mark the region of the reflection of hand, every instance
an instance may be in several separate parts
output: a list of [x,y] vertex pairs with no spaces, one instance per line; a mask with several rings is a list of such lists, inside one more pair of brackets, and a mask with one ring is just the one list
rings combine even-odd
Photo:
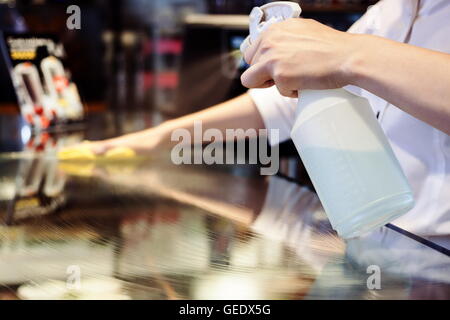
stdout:
[[342,87],[348,84],[346,69],[350,59],[357,50],[358,43],[355,43],[356,35],[338,31],[310,19],[300,19],[296,18],[273,24],[266,30],[259,37],[245,52],[245,60],[252,65],[248,70],[244,72],[241,78],[243,85],[249,88],[266,87],[275,84],[283,96],[296,97],[298,90],[307,89],[329,89]]

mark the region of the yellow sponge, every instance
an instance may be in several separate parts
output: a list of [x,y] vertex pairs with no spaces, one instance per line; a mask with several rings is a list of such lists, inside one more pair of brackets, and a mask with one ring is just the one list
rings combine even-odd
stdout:
[[135,157],[136,155],[135,151],[133,149],[126,147],[117,147],[107,151],[105,154],[105,158],[108,159],[127,159]]
[[58,152],[58,158],[61,160],[71,160],[88,161],[95,160],[96,158],[95,154],[86,146],[81,145],[79,146],[66,148]]
[[126,147],[119,147],[113,148],[107,151],[104,155],[100,156],[96,156],[92,150],[87,146],[82,144],[74,147],[65,148],[58,153],[58,157],[60,160],[67,161],[73,160],[76,161],[83,161],[106,160],[118,160],[134,158],[136,155],[135,151],[130,148]]

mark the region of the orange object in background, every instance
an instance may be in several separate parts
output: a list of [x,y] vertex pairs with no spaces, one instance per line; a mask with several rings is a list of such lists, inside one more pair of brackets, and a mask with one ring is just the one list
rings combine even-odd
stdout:
[[63,90],[68,87],[69,81],[68,83],[68,79],[64,76],[54,76],[53,80],[55,85],[56,90],[59,92]]

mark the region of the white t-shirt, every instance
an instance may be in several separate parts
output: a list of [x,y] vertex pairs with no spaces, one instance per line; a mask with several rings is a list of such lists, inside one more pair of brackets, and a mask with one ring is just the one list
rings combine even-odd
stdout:
[[[414,191],[416,205],[411,211],[393,222],[397,225],[412,232],[429,235],[450,234],[450,136],[420,120],[415,118],[382,99],[364,90],[354,87],[347,87],[347,89],[368,99],[375,113],[379,114],[379,120],[404,171]],[[443,52],[450,53],[450,0],[383,0],[368,9],[365,15],[350,28],[348,32],[371,34],[410,44]],[[281,96],[275,87],[264,89],[250,89],[249,93],[260,112],[267,129],[279,129],[280,141],[289,139],[294,120],[297,100]]]

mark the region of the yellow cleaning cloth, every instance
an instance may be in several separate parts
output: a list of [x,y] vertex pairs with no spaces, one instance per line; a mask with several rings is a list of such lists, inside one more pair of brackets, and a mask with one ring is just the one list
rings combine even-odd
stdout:
[[87,146],[82,144],[74,147],[65,148],[58,153],[58,159],[65,161],[70,160],[83,161],[106,160],[116,160],[129,159],[135,157],[136,155],[135,151],[130,148],[126,147],[117,147],[109,150],[102,156],[96,156],[92,150]]
[[117,147],[112,149],[111,149],[106,152],[104,157],[107,159],[127,159],[135,157],[136,155],[135,151],[130,148],[126,147]]
[[86,146],[81,145],[79,146],[66,148],[58,152],[58,158],[61,160],[70,160],[87,161],[91,161],[96,159],[96,157],[94,153]]

